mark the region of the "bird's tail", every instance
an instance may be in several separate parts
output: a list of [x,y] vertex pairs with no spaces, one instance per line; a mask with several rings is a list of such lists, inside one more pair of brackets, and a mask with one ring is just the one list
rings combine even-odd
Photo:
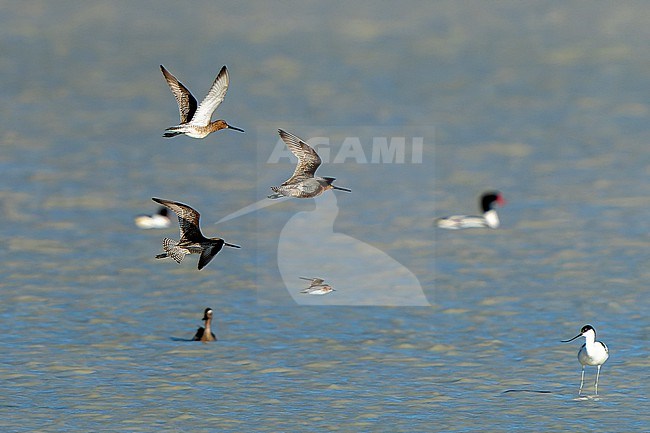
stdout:
[[269,187],[275,194],[268,195],[267,198],[272,199],[278,199],[284,197],[285,195],[281,193],[281,188],[276,186]]
[[163,137],[168,138],[175,137],[175,136],[183,134],[184,133],[178,130],[180,128],[177,126],[173,126],[166,129],[164,135],[163,133]]
[[163,248],[165,253],[160,254],[156,255],[156,258],[159,259],[170,257],[174,259],[178,263],[182,262],[186,254],[185,250],[178,247],[177,242],[169,238],[163,238]]

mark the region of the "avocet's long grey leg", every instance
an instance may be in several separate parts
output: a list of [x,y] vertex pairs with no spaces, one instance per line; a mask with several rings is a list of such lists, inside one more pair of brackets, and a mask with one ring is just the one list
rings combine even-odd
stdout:
[[601,367],[601,365],[598,365],[597,368],[597,372],[595,384],[595,391],[596,397],[598,394],[598,387],[599,375]]

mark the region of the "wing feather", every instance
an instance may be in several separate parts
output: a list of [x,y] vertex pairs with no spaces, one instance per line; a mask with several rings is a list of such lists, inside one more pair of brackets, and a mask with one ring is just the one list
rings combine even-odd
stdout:
[[164,66],[160,65],[161,70],[165,79],[177,102],[179,110],[180,122],[182,124],[188,123],[194,115],[197,109],[197,101],[188,89],[183,84],[178,81],[176,77],[164,68]]
[[298,137],[281,129],[278,130],[280,136],[290,150],[298,159],[298,163],[292,176],[286,181],[282,185],[294,183],[299,180],[313,178],[317,169],[321,164],[321,160],[317,153],[308,144]]
[[206,126],[210,123],[213,112],[214,112],[224,99],[229,85],[229,74],[226,66],[223,66],[213,83],[208,93],[199,105],[194,115],[191,120],[191,123],[200,126]]
[[196,332],[195,336],[193,337],[193,341],[200,341],[203,336],[204,332],[205,331],[203,327],[199,327]]
[[219,252],[223,248],[224,242],[222,239],[217,239],[211,246],[204,249],[201,254],[199,259],[198,266],[198,270],[203,269]]
[[181,238],[178,242],[189,241],[195,241],[203,239],[199,224],[200,216],[199,212],[185,204],[164,199],[152,198],[152,200],[168,208],[176,213],[178,217]]

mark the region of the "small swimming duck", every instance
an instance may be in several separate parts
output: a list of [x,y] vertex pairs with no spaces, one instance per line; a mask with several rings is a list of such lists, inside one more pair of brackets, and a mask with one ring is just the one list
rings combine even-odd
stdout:
[[506,202],[501,193],[497,191],[490,191],[483,194],[480,199],[480,206],[484,215],[477,216],[458,215],[440,218],[437,218],[434,223],[438,227],[446,229],[483,228],[498,228],[500,224],[499,218],[497,212],[493,207],[495,203],[503,207]]
[[245,132],[241,129],[230,125],[224,120],[211,121],[212,115],[224,99],[229,85],[229,76],[227,68],[223,66],[203,101],[197,106],[197,102],[191,92],[160,64],[161,70],[165,79],[177,102],[180,115],[180,124],[167,128],[164,137],[169,138],[183,134],[193,138],[201,139],[213,132],[223,129],[232,129],[241,132]]
[[199,327],[195,335],[192,340],[195,341],[209,342],[210,341],[216,341],[217,339],[214,334],[211,330],[211,324],[213,316],[213,310],[210,308],[206,308],[204,312],[203,321],[205,321],[205,327]]
[[139,215],[134,218],[136,226],[142,229],[157,229],[166,228],[171,225],[171,220],[168,215],[168,210],[165,206],[161,206],[158,211],[158,212],[152,215]]

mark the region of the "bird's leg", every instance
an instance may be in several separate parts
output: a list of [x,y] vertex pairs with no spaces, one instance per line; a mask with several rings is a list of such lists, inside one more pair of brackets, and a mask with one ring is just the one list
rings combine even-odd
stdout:
[[597,368],[597,373],[595,383],[595,391],[596,397],[598,394],[598,384],[599,376],[601,365],[598,365]]
[[581,378],[581,382],[579,392],[579,397],[581,394],[581,392],[583,388],[584,378],[585,368],[583,364],[582,369]]

